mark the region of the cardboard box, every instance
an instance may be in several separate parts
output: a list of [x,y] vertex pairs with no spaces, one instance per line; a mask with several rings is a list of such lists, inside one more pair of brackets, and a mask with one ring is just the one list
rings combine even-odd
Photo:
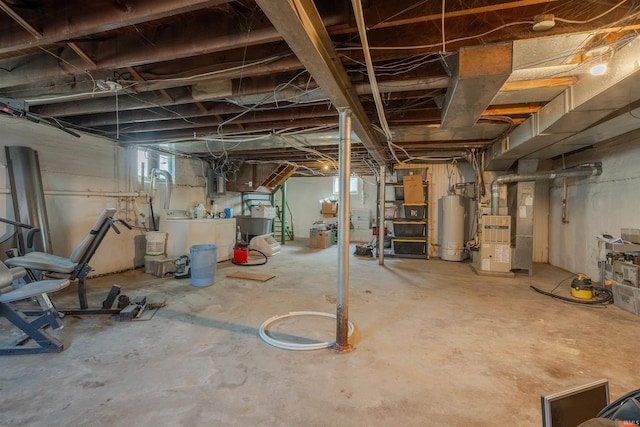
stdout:
[[251,218],[262,218],[273,219],[276,215],[276,211],[275,207],[262,205],[256,206],[251,206]]
[[325,217],[335,217],[337,213],[337,203],[327,202],[322,202],[321,212],[324,218]]
[[417,175],[408,175],[403,177],[404,203],[409,204],[420,204],[425,202],[424,195],[423,182],[421,176]]
[[323,231],[312,229],[310,231],[309,243],[309,247],[312,248],[324,249],[332,245],[332,231]]

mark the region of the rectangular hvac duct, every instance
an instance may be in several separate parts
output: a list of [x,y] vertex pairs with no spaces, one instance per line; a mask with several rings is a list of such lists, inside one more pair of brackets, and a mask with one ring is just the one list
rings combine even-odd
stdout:
[[442,111],[441,127],[447,128],[470,127],[474,125],[510,76],[513,68],[513,43],[501,43],[485,46],[463,47],[458,53],[447,58],[446,62],[451,72],[451,82],[447,91]]

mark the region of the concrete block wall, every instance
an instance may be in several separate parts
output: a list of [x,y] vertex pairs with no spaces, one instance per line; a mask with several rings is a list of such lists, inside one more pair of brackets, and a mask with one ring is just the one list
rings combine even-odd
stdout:
[[[130,157],[137,154],[137,150],[127,150],[108,140],[86,135],[76,138],[52,127],[0,115],[0,126],[3,130],[3,146],[26,146],[38,151],[51,237],[53,253],[67,257],[88,232],[100,212],[105,208],[114,207],[118,209],[116,216],[134,225],[142,225],[140,216],[133,207],[134,200],[140,212],[146,215],[146,226],[150,227],[149,209],[146,197],[117,197],[105,196],[100,193],[121,193],[141,191],[140,182],[129,174],[137,163]],[[99,275],[133,268],[135,253],[134,237],[144,232],[140,230],[129,231],[120,225],[121,234],[109,232],[91,262],[94,271],[90,275]],[[195,203],[207,204],[204,175],[207,167],[198,160],[177,158],[175,167],[176,171],[170,207],[174,209],[187,209]],[[5,151],[0,151],[0,217],[14,219]],[[240,193],[228,193],[215,200],[220,208],[229,207],[240,210]],[[158,184],[158,200],[153,205],[157,215],[164,202],[164,184]],[[14,228],[0,223],[0,239],[4,240],[11,237]],[[91,192],[92,196],[79,196],[74,192]],[[54,191],[62,192],[67,194],[49,194]],[[143,191],[148,191],[148,182]]]
[[[309,230],[314,222],[324,219],[320,211],[321,207],[320,200],[338,196],[333,194],[333,177],[292,177],[287,182],[287,198],[294,217],[294,233],[296,237],[308,238]],[[358,209],[365,209],[371,212],[372,217],[376,215],[377,186],[374,177],[362,177],[359,181],[359,193],[350,197],[351,210]],[[359,230],[351,229],[350,236],[352,242],[369,242],[372,238],[371,230]],[[327,223],[337,220],[329,217]]]
[[[578,179],[567,180],[567,222],[562,222],[562,200],[564,192],[562,180],[553,180],[550,188],[549,249],[550,263],[574,273],[585,273],[595,280],[599,280],[599,272],[597,265],[599,253],[596,235],[606,232],[620,236],[620,228],[640,228],[640,140],[640,132],[636,132],[565,159],[567,166],[590,161],[601,161],[603,170],[601,176]],[[560,163],[555,167],[561,167]]]

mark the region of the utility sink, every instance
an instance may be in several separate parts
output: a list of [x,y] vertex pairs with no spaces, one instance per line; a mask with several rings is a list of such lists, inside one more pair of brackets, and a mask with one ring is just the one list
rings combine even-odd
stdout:
[[193,219],[193,218],[190,211],[184,210],[173,210],[165,209],[164,214],[165,212],[165,216],[164,219],[169,220],[180,220]]

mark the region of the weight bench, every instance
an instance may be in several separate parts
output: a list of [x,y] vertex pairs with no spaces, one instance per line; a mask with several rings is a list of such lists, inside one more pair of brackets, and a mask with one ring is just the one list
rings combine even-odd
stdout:
[[[58,314],[49,300],[47,294],[67,287],[71,283],[66,279],[46,280],[32,282],[20,287],[13,287],[12,283],[24,277],[27,273],[24,268],[9,268],[0,261],[0,316],[5,318],[25,334],[12,345],[0,348],[0,355],[46,353],[54,353],[63,351],[63,343],[45,332],[44,328],[50,326],[55,330],[62,328],[58,321]],[[15,308],[13,302],[34,298],[40,302],[40,309],[34,312],[21,311]],[[31,338],[38,346],[29,346],[25,345]]]
[[102,308],[90,309],[88,305],[86,291],[86,276],[93,270],[88,264],[111,227],[116,233],[120,234],[114,223],[120,222],[130,229],[129,225],[123,221],[112,219],[117,209],[113,208],[106,208],[99,216],[88,234],[73,251],[68,259],[60,256],[42,252],[30,252],[22,256],[9,258],[4,262],[10,267],[21,267],[27,270],[28,280],[32,282],[45,277],[61,277],[78,281],[78,296],[80,309],[58,310],[66,314],[116,314],[120,311],[110,308],[120,292],[120,287],[116,285],[113,286],[107,298],[103,303]]

